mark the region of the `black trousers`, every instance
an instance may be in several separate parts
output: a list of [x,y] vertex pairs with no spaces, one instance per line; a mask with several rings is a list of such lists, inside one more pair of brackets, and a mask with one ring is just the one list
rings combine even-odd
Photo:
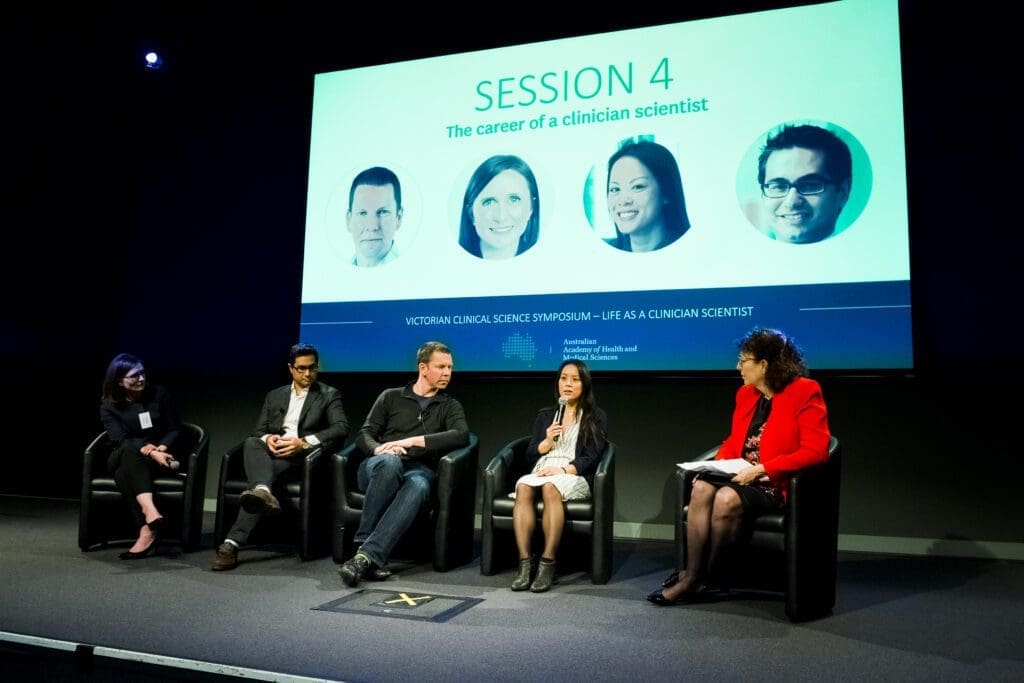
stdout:
[[150,458],[141,454],[138,443],[126,443],[117,448],[111,455],[107,463],[111,466],[116,484],[127,500],[136,527],[140,528],[146,524],[145,516],[136,500],[136,496],[142,493],[153,493],[153,479],[166,469]]
[[[301,465],[304,457],[304,450],[288,458],[279,458],[272,455],[262,439],[255,437],[248,437],[244,443],[243,460],[249,489],[261,484],[273,490],[274,483],[280,475]],[[260,515],[247,512],[240,508],[235,522],[226,537],[242,546],[247,542],[249,536],[259,521]]]

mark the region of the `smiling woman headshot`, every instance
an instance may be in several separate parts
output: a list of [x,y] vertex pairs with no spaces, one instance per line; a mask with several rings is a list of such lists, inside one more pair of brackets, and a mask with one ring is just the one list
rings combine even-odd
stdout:
[[673,243],[689,229],[690,225],[687,214],[680,173],[676,160],[667,148],[653,141],[643,140],[627,143],[611,156],[608,163],[607,198],[609,215],[615,226],[615,237],[605,240],[609,244],[623,251],[638,252],[655,251]]
[[467,186],[462,205],[459,244],[469,253],[482,259],[506,259],[524,253],[536,243],[539,233],[539,201],[537,185],[533,172],[521,158],[511,155],[496,155],[485,160],[474,172]]

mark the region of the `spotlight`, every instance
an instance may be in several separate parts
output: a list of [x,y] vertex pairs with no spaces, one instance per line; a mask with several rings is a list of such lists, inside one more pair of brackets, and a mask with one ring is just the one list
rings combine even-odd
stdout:
[[148,51],[144,57],[146,69],[159,69],[162,67],[163,63],[162,57],[156,51]]

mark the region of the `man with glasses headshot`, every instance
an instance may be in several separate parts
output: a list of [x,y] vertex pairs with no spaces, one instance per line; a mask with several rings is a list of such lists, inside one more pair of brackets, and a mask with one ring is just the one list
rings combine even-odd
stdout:
[[292,380],[290,384],[272,390],[266,395],[256,427],[244,443],[243,460],[249,488],[241,494],[238,517],[221,545],[217,548],[211,569],[217,571],[233,569],[238,565],[238,549],[245,544],[262,515],[280,513],[280,505],[272,490],[275,480],[292,468],[300,466],[306,451],[319,445],[327,451],[340,447],[348,433],[348,425],[339,390],[318,381],[318,352],[312,345],[299,343],[289,350],[288,368]]
[[848,145],[832,132],[816,125],[785,125],[775,134],[769,136],[758,158],[758,182],[762,192],[769,236],[781,242],[804,244],[818,242],[831,236],[836,228],[836,222],[849,197],[852,179],[852,161]]

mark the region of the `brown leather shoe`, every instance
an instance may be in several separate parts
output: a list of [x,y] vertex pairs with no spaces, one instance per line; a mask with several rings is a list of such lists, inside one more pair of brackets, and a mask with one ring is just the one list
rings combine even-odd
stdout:
[[279,502],[271,492],[263,488],[254,488],[245,491],[241,494],[239,502],[241,507],[247,512],[253,514],[266,514],[271,515],[280,512],[280,506]]
[[212,563],[211,570],[216,571],[221,571],[233,569],[238,566],[238,549],[234,544],[225,541],[217,548],[215,557]]

